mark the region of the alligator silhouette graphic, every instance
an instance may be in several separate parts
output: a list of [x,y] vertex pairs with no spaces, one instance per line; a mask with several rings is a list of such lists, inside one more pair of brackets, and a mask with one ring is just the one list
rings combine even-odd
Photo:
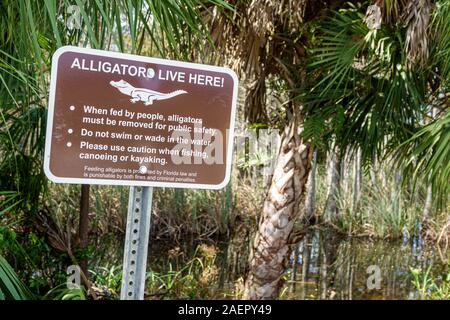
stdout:
[[138,101],[142,101],[146,105],[152,105],[155,100],[165,100],[182,94],[186,94],[187,92],[183,90],[178,90],[168,93],[163,93],[156,91],[143,88],[136,88],[124,80],[118,81],[110,81],[110,85],[118,89],[122,94],[128,95],[132,97],[131,102],[135,103]]

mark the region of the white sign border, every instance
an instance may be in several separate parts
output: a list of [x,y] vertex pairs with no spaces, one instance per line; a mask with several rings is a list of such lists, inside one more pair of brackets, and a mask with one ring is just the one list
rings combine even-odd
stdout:
[[[231,168],[233,152],[233,146],[238,86],[238,78],[234,71],[228,68],[201,64],[178,61],[113,52],[101,50],[71,46],[63,46],[56,50],[52,58],[52,62],[50,86],[49,101],[47,113],[47,122],[44,161],[44,171],[47,177],[52,181],[56,183],[79,184],[110,185],[138,186],[161,187],[183,188],[206,189],[211,189],[216,190],[224,188],[229,182],[231,177]],[[50,156],[53,125],[55,97],[56,91],[57,73],[59,57],[66,52],[75,52],[130,60],[164,65],[225,73],[230,75],[233,80],[233,87],[232,106],[230,123],[230,127],[227,134],[228,138],[225,178],[220,184],[202,184],[175,182],[142,181],[128,180],[118,180],[82,178],[69,178],[55,176],[50,169]]]

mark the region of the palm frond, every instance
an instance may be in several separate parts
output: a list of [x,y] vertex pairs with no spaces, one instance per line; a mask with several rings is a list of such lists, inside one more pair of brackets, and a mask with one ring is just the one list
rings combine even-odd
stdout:
[[[414,127],[414,120],[421,116],[421,106],[424,100],[426,82],[423,75],[417,75],[406,68],[406,61],[401,26],[394,30],[382,24],[379,29],[369,29],[360,8],[352,7],[348,9],[342,9],[320,26],[319,45],[311,51],[311,61],[309,65],[312,72],[319,75],[310,91],[306,93],[303,99],[307,104],[305,129],[315,117],[324,119],[328,133],[334,133],[341,149],[361,147],[363,158],[369,160],[386,147],[386,140],[401,141],[409,137]],[[342,115],[343,121],[337,121],[336,115]],[[322,138],[330,139],[332,134],[325,134]]]
[[401,165],[405,168],[405,172],[410,174],[415,182],[419,179],[422,179],[433,186],[433,193],[440,196],[435,198],[440,201],[439,205],[448,200],[448,196],[450,192],[450,111],[447,111],[444,115],[424,127],[415,133],[412,137],[401,144],[397,151],[401,156],[399,159]]
[[16,273],[5,259],[0,255],[0,300],[23,300],[32,299],[33,296],[23,283],[21,281]]

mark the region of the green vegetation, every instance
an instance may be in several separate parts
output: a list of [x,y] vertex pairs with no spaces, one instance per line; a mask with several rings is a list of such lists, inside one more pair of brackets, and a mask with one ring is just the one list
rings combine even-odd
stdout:
[[18,276],[6,260],[0,255],[0,300],[9,299],[20,300],[24,300],[32,298],[33,296],[26,287],[21,281]]
[[434,277],[431,271],[430,267],[425,271],[418,269],[411,269],[411,273],[413,278],[413,285],[417,288],[419,295],[419,299],[443,299],[447,300],[450,299],[450,273],[444,274],[438,277]]
[[[80,215],[81,186],[50,183],[42,172],[51,56],[62,45],[71,45],[232,67],[239,74],[240,84],[237,125],[251,133],[234,151],[232,179],[228,186],[219,191],[161,188],[155,189],[146,295],[147,299],[194,298],[248,298],[255,284],[244,280],[260,262],[248,259],[250,251],[259,249],[253,239],[272,239],[272,252],[286,252],[286,259],[292,262],[279,278],[297,283],[295,269],[302,277],[301,283],[308,286],[307,268],[294,262],[300,244],[316,245],[307,232],[322,230],[318,252],[301,251],[306,258],[322,259],[318,284],[324,288],[315,298],[352,297],[343,292],[356,281],[364,291],[365,274],[363,254],[338,266],[340,277],[347,287],[339,292],[327,282],[327,262],[338,260],[327,245],[339,245],[343,257],[351,255],[347,240],[356,238],[370,245],[382,238],[415,250],[427,243],[431,244],[430,257],[419,270],[413,259],[404,264],[401,271],[390,269],[398,260],[382,265],[395,281],[396,272],[410,274],[419,299],[449,299],[450,275],[446,271],[450,237],[450,2],[446,0],[420,2],[407,0],[387,1],[373,17],[367,10],[372,1],[352,1],[345,3],[330,1],[296,1],[292,7],[273,1],[171,0],[98,1],[62,0],[3,0],[0,6],[0,299],[118,299],[120,295],[124,235],[128,201],[128,187],[91,186],[89,193],[89,211],[88,246],[81,246]],[[66,268],[86,260],[91,288],[85,281],[80,288],[68,289]],[[275,132],[283,147],[270,146],[265,136],[269,129]],[[269,233],[284,220],[294,223],[293,230]],[[388,253],[378,250],[370,263],[383,260]],[[300,298],[295,291],[288,293],[286,287],[281,297]],[[351,263],[359,265],[359,274],[354,275]],[[407,256],[406,251],[392,251],[392,255]],[[275,216],[281,212],[289,212],[286,217]],[[271,298],[280,293],[272,289]],[[267,222],[268,228],[257,228]]]

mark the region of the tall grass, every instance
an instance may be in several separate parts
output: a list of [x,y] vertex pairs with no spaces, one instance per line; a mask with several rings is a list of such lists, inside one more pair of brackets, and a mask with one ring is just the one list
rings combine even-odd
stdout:
[[414,231],[417,225],[421,221],[423,206],[424,204],[422,199],[417,199],[411,200],[405,191],[392,190],[391,186],[366,186],[362,190],[362,195],[357,212],[352,211],[351,206],[352,198],[352,194],[340,194],[338,201],[340,208],[340,214],[338,218],[338,223],[342,228],[347,230],[350,234],[355,233],[359,233],[382,238],[388,237],[393,238],[398,238],[411,235]]
[[[352,178],[348,176],[341,177],[341,186],[338,193],[335,197],[338,208],[338,214],[329,221],[341,231],[350,235],[364,236],[382,238],[391,238],[395,239],[405,237],[410,237],[417,232],[418,227],[423,219],[422,215],[425,202],[425,187],[419,184],[416,187],[416,191],[411,191],[406,187],[400,184],[392,183],[392,179],[389,175],[389,170],[385,169],[386,181],[377,181],[377,185],[372,185],[369,176],[364,175],[361,190],[361,194],[356,210],[353,206],[354,197],[352,188],[345,190],[344,184],[352,185]],[[316,210],[320,221],[325,221],[323,214],[327,196],[326,173],[323,167],[319,166],[317,177],[316,202]],[[344,183],[343,179],[351,180]]]
[[191,258],[180,265],[169,262],[167,270],[160,272],[153,270],[147,273],[147,288],[149,296],[153,296],[167,298],[186,298],[193,299],[219,297],[221,292],[217,290],[217,283],[219,271],[215,263],[217,252],[216,247],[203,244],[197,246]]

